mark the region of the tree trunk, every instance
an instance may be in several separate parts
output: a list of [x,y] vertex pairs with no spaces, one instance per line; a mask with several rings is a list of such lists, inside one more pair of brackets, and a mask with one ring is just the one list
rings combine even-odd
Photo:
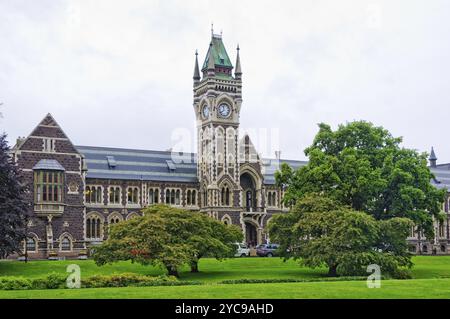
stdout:
[[196,262],[191,262],[191,272],[193,273],[197,273],[199,272],[198,265],[198,261],[194,261]]
[[178,278],[179,276],[177,268],[170,266],[166,266],[167,272],[168,270],[168,275],[170,276],[174,276]]
[[337,265],[335,264],[331,265],[329,265],[329,269],[328,274],[329,277],[337,277]]

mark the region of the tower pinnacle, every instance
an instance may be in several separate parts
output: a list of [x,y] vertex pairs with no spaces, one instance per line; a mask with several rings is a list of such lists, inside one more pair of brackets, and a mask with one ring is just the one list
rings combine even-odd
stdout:
[[236,66],[235,71],[235,78],[237,79],[241,79],[242,73],[240,60],[239,51],[240,51],[239,44],[237,46]]
[[199,81],[200,79],[200,74],[198,62],[198,53],[196,49],[195,56],[195,62],[194,73],[193,77],[194,83]]

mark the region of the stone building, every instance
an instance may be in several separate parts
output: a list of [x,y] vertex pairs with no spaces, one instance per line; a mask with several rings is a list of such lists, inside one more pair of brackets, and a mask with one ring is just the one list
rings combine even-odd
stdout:
[[[233,66],[222,41],[222,36],[213,34],[205,60],[200,69],[196,53],[193,81],[193,108],[197,123],[198,144],[196,154],[180,154],[167,151],[154,151],[74,145],[50,113],[41,121],[28,137],[18,140],[12,151],[12,155],[32,189],[29,195],[33,204],[33,216],[28,222],[28,239],[24,245],[29,258],[70,257],[74,258],[84,256],[85,252],[107,238],[110,225],[138,216],[143,207],[156,203],[162,203],[202,212],[225,223],[239,225],[242,229],[246,243],[253,246],[270,241],[266,226],[273,215],[287,210],[281,202],[284,193],[275,186],[274,173],[282,161],[296,169],[307,162],[261,158],[247,134],[239,140],[239,119],[242,103],[242,73],[238,46],[235,65]],[[437,225],[437,237],[431,241],[425,241],[416,234],[410,238],[413,251],[424,253],[447,253],[449,240],[449,219],[442,225]],[[437,179],[432,182],[437,186],[450,189],[450,164],[436,165],[435,158],[431,165]],[[443,209],[448,213],[449,205],[448,199]]]

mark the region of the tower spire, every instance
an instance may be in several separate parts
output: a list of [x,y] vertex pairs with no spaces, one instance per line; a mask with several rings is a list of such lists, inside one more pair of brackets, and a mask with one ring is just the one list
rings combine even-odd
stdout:
[[430,166],[434,168],[437,166],[437,158],[434,150],[434,146],[433,148],[432,146],[430,156],[429,158]]
[[200,79],[200,74],[198,62],[198,53],[196,49],[195,56],[195,62],[194,73],[193,77],[194,83],[198,82]]
[[242,73],[240,59],[239,52],[240,50],[239,45],[238,43],[237,48],[236,66],[235,69],[235,78],[237,79],[241,79]]

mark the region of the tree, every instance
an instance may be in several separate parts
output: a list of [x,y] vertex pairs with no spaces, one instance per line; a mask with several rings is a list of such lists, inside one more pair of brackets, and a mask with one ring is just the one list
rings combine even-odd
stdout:
[[200,258],[208,254],[219,259],[230,256],[235,250],[234,243],[242,239],[242,233],[234,226],[228,226],[203,214],[164,205],[152,205],[143,210],[143,215],[113,226],[108,239],[94,252],[94,260],[100,265],[121,260],[129,260],[143,264],[162,265],[167,269],[169,275],[178,276],[178,268],[184,264],[189,264],[194,272],[198,271],[198,262]]
[[123,260],[130,260],[145,265],[164,266],[169,275],[178,276],[178,268],[190,260],[190,248],[188,245],[175,241],[171,238],[172,234],[167,231],[167,226],[164,219],[157,215],[150,215],[137,217],[114,225],[110,228],[109,238],[101,245],[96,248],[93,254],[93,258],[98,266]]
[[219,221],[200,213],[175,208],[164,205],[152,205],[144,210],[144,215],[157,214],[166,221],[167,229],[178,241],[187,244],[191,249],[192,254],[189,263],[191,268],[191,272],[199,272],[198,263],[201,258],[207,256],[213,257],[221,261],[224,258],[233,256],[236,249],[235,243],[242,241],[243,237],[241,230],[237,226],[231,225],[226,225]]
[[15,253],[20,253],[22,249],[22,244],[26,237],[26,220],[29,214],[30,203],[26,199],[27,188],[21,182],[19,172],[17,168],[14,164],[9,154],[9,147],[6,140],[6,133],[0,136],[0,257],[5,258],[9,255]]
[[440,212],[445,196],[445,190],[437,190],[429,181],[434,177],[427,166],[427,153],[420,154],[416,151],[400,147],[401,138],[395,138],[385,129],[363,121],[357,121],[339,126],[335,132],[326,124],[319,124],[319,131],[314,140],[312,145],[305,150],[305,154],[310,158],[308,164],[295,171],[288,169],[287,164],[283,164],[280,171],[275,174],[277,184],[286,188],[285,202],[288,206],[309,193],[319,193],[336,200],[339,204],[348,206],[355,210],[366,212],[378,220],[386,220],[396,217],[405,217],[411,219],[417,227],[419,231],[423,231],[428,238],[433,238],[433,218],[442,219]]
[[406,248],[404,239],[407,235],[412,224],[410,220],[405,218],[395,218],[388,220],[378,221],[373,217],[363,212],[359,212],[343,206],[333,200],[317,194],[308,194],[298,200],[296,204],[289,213],[275,216],[269,225],[269,230],[272,240],[280,243],[280,251],[286,259],[291,258],[300,260],[302,264],[312,268],[327,265],[329,276],[346,275],[365,275],[367,266],[371,264],[378,264],[382,269],[384,275],[399,276],[401,266],[411,267],[410,256]]

